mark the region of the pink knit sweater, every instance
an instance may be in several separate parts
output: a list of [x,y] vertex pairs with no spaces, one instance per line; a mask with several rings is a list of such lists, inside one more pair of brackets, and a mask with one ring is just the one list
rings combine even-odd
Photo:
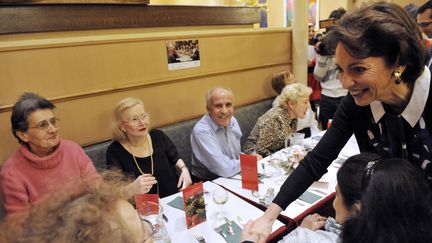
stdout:
[[44,157],[39,157],[28,150],[27,146],[21,145],[19,149],[3,164],[0,174],[0,183],[3,195],[3,204],[8,214],[22,211],[38,201],[52,191],[60,189],[60,186],[66,184],[68,180],[80,177],[85,180],[89,180],[98,176],[95,167],[90,159],[79,145],[73,142],[66,140],[61,140],[59,145],[53,153]]

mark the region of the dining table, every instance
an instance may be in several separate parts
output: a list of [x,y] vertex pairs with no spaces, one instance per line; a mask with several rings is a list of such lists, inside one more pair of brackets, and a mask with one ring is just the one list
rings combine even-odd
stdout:
[[[335,193],[335,187],[337,183],[336,175],[338,170],[346,159],[351,156],[360,153],[355,137],[353,135],[343,148],[337,157],[328,168],[328,172],[321,177],[320,180],[316,181],[308,188],[306,192],[281,212],[281,217],[279,217],[287,226],[294,222],[296,223],[322,205],[326,204],[331,206]],[[273,154],[262,159],[257,162],[259,177],[258,192],[242,188],[241,173],[229,178],[220,177],[212,181],[257,206],[265,210],[271,202],[273,198],[279,191],[281,186],[288,176],[283,173],[281,168],[272,163],[275,159],[280,160],[284,159],[292,152],[292,148],[288,147],[280,150]],[[304,146],[305,150],[311,150],[318,140],[324,135],[325,131],[323,131],[304,140]],[[270,190],[275,193],[269,198],[262,198]]]
[[[172,243],[198,242],[202,243],[239,242],[237,241],[227,241],[223,235],[219,233],[214,229],[222,226],[227,223],[226,219],[239,227],[239,231],[235,232],[238,239],[242,228],[249,220],[253,220],[263,214],[263,211],[232,193],[228,191],[228,200],[222,206],[215,203],[212,197],[213,192],[223,187],[210,181],[203,183],[205,205],[207,221],[188,229],[186,225],[185,212],[178,208],[174,207],[169,204],[182,196],[181,192],[162,198],[159,202],[163,209],[163,213],[166,219],[165,223],[167,231]],[[286,229],[285,225],[278,220],[272,225],[272,233],[269,238],[275,237],[285,233]],[[220,213],[223,213],[224,219],[220,219]],[[227,237],[227,231],[223,234]]]

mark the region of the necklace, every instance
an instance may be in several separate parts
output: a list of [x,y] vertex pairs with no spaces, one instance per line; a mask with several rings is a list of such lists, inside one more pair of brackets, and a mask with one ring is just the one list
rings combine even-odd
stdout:
[[[133,153],[132,148],[129,143],[129,142],[127,143],[132,156],[135,163],[135,164],[142,175],[146,174],[142,171],[142,170],[138,164],[136,159]],[[151,174],[153,177],[154,173],[154,163],[153,159],[152,154],[150,155],[151,161]]]

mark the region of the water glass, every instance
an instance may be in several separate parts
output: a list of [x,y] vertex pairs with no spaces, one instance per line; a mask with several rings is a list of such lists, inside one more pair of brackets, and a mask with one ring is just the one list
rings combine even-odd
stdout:
[[212,193],[213,199],[214,202],[220,206],[220,209],[216,216],[218,216],[222,219],[224,215],[222,206],[227,202],[229,196],[227,191],[223,188],[219,187],[215,189],[214,189]]
[[170,238],[163,220],[163,208],[158,204],[154,202],[149,201],[145,201],[140,203],[137,207],[141,220],[145,220],[151,223],[153,227],[153,234],[152,238],[154,243],[167,243],[171,242]]

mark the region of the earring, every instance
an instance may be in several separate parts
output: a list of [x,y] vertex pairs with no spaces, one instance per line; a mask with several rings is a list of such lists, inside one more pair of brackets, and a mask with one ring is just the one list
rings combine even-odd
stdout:
[[402,80],[401,79],[401,73],[400,69],[396,69],[393,74],[394,75],[396,79],[395,82],[397,85],[401,84]]

